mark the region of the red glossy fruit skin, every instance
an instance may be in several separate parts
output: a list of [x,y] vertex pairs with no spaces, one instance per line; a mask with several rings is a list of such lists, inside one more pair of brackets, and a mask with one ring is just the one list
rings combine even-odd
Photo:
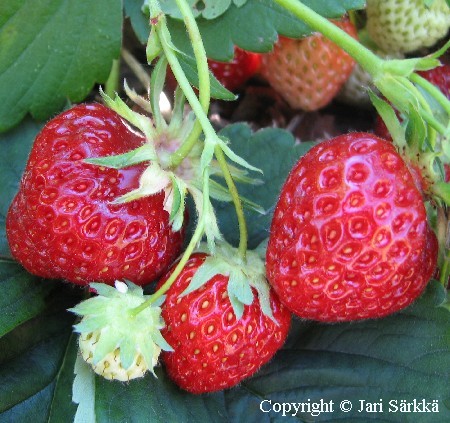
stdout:
[[282,189],[272,222],[266,260],[268,278],[282,302],[293,312],[303,318],[327,322],[347,321],[382,317],[404,308],[419,296],[435,271],[437,251],[434,235],[428,226],[426,213],[421,194],[408,168],[391,143],[368,133],[352,133],[328,140],[314,147],[295,165]]
[[[270,299],[274,316],[279,325],[263,314],[256,296],[252,305],[245,307],[243,317],[237,322],[227,293],[228,276],[216,275],[200,289],[180,298],[179,295],[188,285],[195,272],[205,260],[206,255],[201,252],[192,255],[183,270],[167,293],[166,299],[162,307],[162,316],[167,326],[162,331],[162,335],[173,348],[174,352],[162,352],[162,358],[169,376],[181,388],[195,394],[217,391],[232,387],[253,374],[273,357],[276,351],[281,348],[288,334],[291,318],[291,314],[280,302],[272,290]],[[172,272],[169,272],[157,285],[162,285]]]
[[[330,103],[350,76],[356,62],[346,52],[320,34],[315,34],[301,39],[293,39],[281,37],[275,46],[273,52],[262,55],[261,74],[269,83],[287,102],[293,108],[308,111],[314,111],[324,107]],[[357,29],[347,18],[340,21],[332,21],[339,27],[355,38],[357,38]]]
[[168,213],[163,210],[163,193],[122,204],[112,205],[112,200],[138,187],[140,176],[146,165],[136,165],[121,170],[109,169],[84,163],[85,158],[106,156],[124,153],[142,145],[146,141],[141,135],[133,131],[114,111],[100,104],[86,104],[76,106],[51,120],[37,136],[17,193],[8,211],[6,222],[7,237],[13,256],[31,273],[47,278],[63,279],[79,285],[85,285],[94,281],[112,284],[117,280],[129,280],[140,285],[148,283],[164,272],[180,252],[185,231],[173,232],[170,226]]
[[261,62],[261,54],[246,51],[239,48],[235,47],[233,60],[230,62],[220,62],[212,60],[208,60],[209,67],[215,76],[221,84],[230,91],[234,91],[240,88],[254,75],[258,72]]

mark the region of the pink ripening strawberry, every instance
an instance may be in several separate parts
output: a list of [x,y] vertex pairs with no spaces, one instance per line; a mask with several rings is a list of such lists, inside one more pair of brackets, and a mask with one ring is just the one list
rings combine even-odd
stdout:
[[29,272],[47,278],[60,278],[76,284],[85,285],[93,281],[112,284],[117,280],[129,280],[140,285],[148,283],[161,274],[179,254],[184,236],[184,229],[174,232],[169,222],[169,213],[163,209],[164,194],[160,193],[126,203],[112,203],[115,199],[137,187],[145,165],[136,165],[118,170],[85,163],[83,159],[121,154],[145,144],[145,138],[124,122],[117,113],[100,104],[77,105],[51,120],[37,136],[21,181],[20,188],[9,209],[6,222],[8,241],[13,255]]
[[[296,39],[281,37],[271,53],[262,55],[261,74],[269,83],[287,102],[293,108],[308,111],[317,110],[329,104],[337,94],[352,73],[355,62],[346,52],[321,34],[313,34],[304,38]],[[356,27],[346,18],[339,21],[332,21],[340,28],[356,38],[357,34]]]
[[268,278],[282,302],[293,312],[302,318],[331,322],[378,318],[394,313],[410,304],[421,294],[435,270],[437,257],[437,240],[429,226],[420,188],[407,165],[391,143],[368,133],[350,133],[321,143],[313,148],[295,165],[282,189],[272,222],[266,260]]

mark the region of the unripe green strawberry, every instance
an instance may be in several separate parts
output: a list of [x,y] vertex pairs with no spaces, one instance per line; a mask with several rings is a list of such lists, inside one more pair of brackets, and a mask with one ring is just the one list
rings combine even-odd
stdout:
[[430,7],[425,6],[425,0],[367,0],[367,28],[371,37],[381,49],[387,52],[397,52],[408,53],[424,47],[429,47],[445,36],[450,28],[450,9],[445,0],[434,0]]
[[105,284],[95,283],[90,285],[99,295],[82,302],[75,307],[69,310],[82,317],[81,322],[74,326],[75,331],[80,333],[79,346],[82,357],[92,367],[95,372],[107,379],[125,381],[144,376],[147,371],[152,372],[158,361],[161,349],[172,350],[159,332],[165,326],[161,316],[161,309],[158,304],[153,303],[136,314],[136,308],[140,307],[149,298],[143,294],[142,288],[130,283],[116,282],[116,289]]

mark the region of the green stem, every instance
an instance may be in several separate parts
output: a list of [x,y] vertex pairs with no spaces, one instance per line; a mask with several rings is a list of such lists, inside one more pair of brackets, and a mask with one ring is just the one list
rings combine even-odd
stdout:
[[415,73],[410,76],[410,80],[422,88],[432,96],[441,106],[450,117],[450,100],[434,85],[421,76]]
[[[187,247],[178,263],[170,276],[167,280],[149,299],[132,310],[131,315],[135,316],[155,302],[158,299],[167,292],[181,272],[192,254],[195,248],[201,240],[204,233],[205,225],[204,216],[206,215],[205,210],[208,206],[205,201],[203,204],[203,216],[198,220],[197,226]],[[209,175],[208,171],[205,171],[203,181],[204,189],[206,192],[209,182]]]
[[238,221],[239,230],[240,234],[240,241],[238,250],[243,260],[245,260],[247,248],[248,239],[248,235],[246,222],[240,198],[237,189],[235,185],[231,174],[224,154],[220,146],[216,144],[215,151],[215,155],[223,173],[226,182],[234,204]]
[[357,40],[335,25],[331,22],[297,0],[273,0],[285,9],[288,10],[312,29],[321,33],[344,50],[358,62],[362,68],[372,75],[378,74],[384,60],[380,58],[370,50],[364,46]]
[[119,88],[120,63],[120,59],[114,59],[112,65],[110,73],[107,80],[105,84],[105,91],[108,96],[112,98],[114,97]]
[[[185,0],[176,0],[179,8],[183,16],[184,20],[190,39],[196,61],[199,80],[199,101],[206,115],[208,113],[210,101],[210,85],[209,72],[206,53],[199,29],[195,19],[189,6]],[[197,119],[189,135],[177,151],[174,152],[170,158],[170,168],[176,168],[189,153],[196,143],[202,131],[202,126]]]
[[167,280],[150,298],[140,305],[132,310],[132,316],[135,316],[148,307],[165,294],[172,285],[183,269],[201,238],[203,234],[204,226],[204,222],[199,222],[194,233],[192,238],[179,262],[178,263],[170,276]]

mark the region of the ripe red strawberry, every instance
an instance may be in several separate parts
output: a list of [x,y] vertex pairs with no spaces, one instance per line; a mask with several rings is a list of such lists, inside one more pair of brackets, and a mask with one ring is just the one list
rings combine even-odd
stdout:
[[[201,252],[192,255],[180,275],[168,291],[166,299],[162,307],[162,315],[167,327],[160,332],[175,352],[162,352],[162,359],[170,377],[182,388],[193,393],[197,394],[225,389],[233,386],[254,373],[264,364],[268,362],[285,341],[290,325],[290,313],[272,292],[269,297],[273,315],[278,325],[269,317],[263,314],[259,302],[255,299],[252,304],[244,307],[244,312],[240,320],[236,319],[227,291],[228,277],[219,274],[210,279],[204,286],[182,297],[179,296],[188,286],[193,276],[207,256]],[[170,276],[170,272],[160,281],[159,286]]]
[[221,62],[212,60],[208,60],[209,66],[214,75],[224,87],[231,91],[237,90],[241,87],[259,70],[261,61],[261,55],[256,53],[246,51],[239,48],[235,47],[233,60],[230,62]]
[[[424,71],[416,72],[421,76],[434,85],[450,100],[450,65],[444,64],[428,71]],[[393,140],[386,126],[380,116],[377,116],[375,123],[374,130],[375,134],[383,138],[389,140]],[[397,116],[400,117],[398,113],[397,112]]]
[[109,283],[126,279],[140,285],[146,284],[164,272],[181,250],[184,231],[173,232],[169,223],[169,215],[163,208],[163,193],[122,204],[112,204],[113,200],[137,187],[145,165],[136,165],[120,170],[105,168],[85,163],[83,159],[120,154],[141,146],[145,141],[144,137],[133,131],[115,112],[99,104],[76,106],[53,119],[45,126],[35,140],[19,189],[8,212],[6,223],[8,241],[13,255],[28,271],[42,277],[63,279],[82,285],[93,281]]
[[406,307],[420,295],[434,272],[437,252],[435,236],[429,228],[422,196],[409,169],[392,144],[369,133],[350,133],[321,143],[309,151],[293,168],[283,188],[274,214],[266,258],[268,279],[284,304],[300,317],[329,322],[344,321],[382,317]]
[[[313,111],[319,109],[330,103],[350,76],[355,64],[354,60],[343,50],[320,34],[316,34],[300,39],[292,39],[281,37],[275,46],[273,52],[262,56],[261,74],[270,84],[289,104],[292,108]],[[346,18],[341,21],[333,21],[336,25],[354,37],[358,37],[356,27]]]

